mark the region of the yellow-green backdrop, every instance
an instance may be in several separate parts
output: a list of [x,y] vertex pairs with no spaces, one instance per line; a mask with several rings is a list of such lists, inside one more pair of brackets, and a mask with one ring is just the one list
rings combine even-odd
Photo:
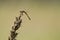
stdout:
[[58,0],[0,0],[0,40],[8,40],[8,38],[10,34],[11,28],[14,24],[13,24],[15,20],[15,17],[18,17],[20,13],[18,12],[21,10],[25,10],[31,18],[31,22],[30,19],[29,21],[25,14],[24,15],[22,18],[23,21],[21,27],[18,31],[19,34],[18,35],[16,38],[18,40],[60,40],[60,1]]

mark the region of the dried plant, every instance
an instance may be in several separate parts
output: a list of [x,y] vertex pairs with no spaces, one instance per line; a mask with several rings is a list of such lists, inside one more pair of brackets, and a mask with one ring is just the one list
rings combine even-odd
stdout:
[[9,32],[11,33],[8,39],[9,40],[16,40],[16,36],[18,35],[17,30],[21,27],[22,19],[21,18],[23,15],[24,12],[30,21],[31,20],[27,13],[24,11],[20,11],[20,16],[18,17],[16,17],[16,21],[14,22],[14,26],[12,26],[12,30]]

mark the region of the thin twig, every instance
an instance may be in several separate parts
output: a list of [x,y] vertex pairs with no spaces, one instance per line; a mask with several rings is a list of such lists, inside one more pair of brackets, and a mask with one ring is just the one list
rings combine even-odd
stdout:
[[16,40],[16,36],[19,34],[16,32],[21,26],[22,20],[21,18],[23,15],[24,12],[30,21],[31,20],[27,13],[24,11],[20,11],[20,13],[21,13],[19,17],[16,17],[16,21],[14,22],[14,26],[12,26],[12,30],[9,32],[11,33],[8,39],[9,40]]

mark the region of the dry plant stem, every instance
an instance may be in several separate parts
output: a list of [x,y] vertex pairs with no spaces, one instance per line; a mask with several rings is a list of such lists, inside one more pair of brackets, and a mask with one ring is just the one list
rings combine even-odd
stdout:
[[29,20],[31,20],[27,13],[24,11],[20,11],[20,13],[21,13],[19,17],[16,17],[16,21],[14,22],[14,26],[12,26],[12,30],[9,32],[11,33],[8,39],[9,40],[16,40],[16,36],[18,35],[17,30],[21,27],[22,19],[21,18],[23,15],[24,12],[27,16]]

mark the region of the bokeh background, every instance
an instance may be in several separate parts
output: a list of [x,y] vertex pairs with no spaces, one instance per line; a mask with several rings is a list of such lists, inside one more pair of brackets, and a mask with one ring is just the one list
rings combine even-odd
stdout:
[[15,17],[18,17],[20,13],[19,11],[21,10],[25,10],[27,12],[31,19],[31,21],[27,18],[25,14],[24,15],[22,18],[23,21],[21,27],[17,32],[19,33],[17,37],[15,38],[18,40],[60,40],[60,1],[58,0],[0,0],[0,40],[8,40],[8,38],[10,34],[11,28],[14,24],[13,24],[15,20]]

